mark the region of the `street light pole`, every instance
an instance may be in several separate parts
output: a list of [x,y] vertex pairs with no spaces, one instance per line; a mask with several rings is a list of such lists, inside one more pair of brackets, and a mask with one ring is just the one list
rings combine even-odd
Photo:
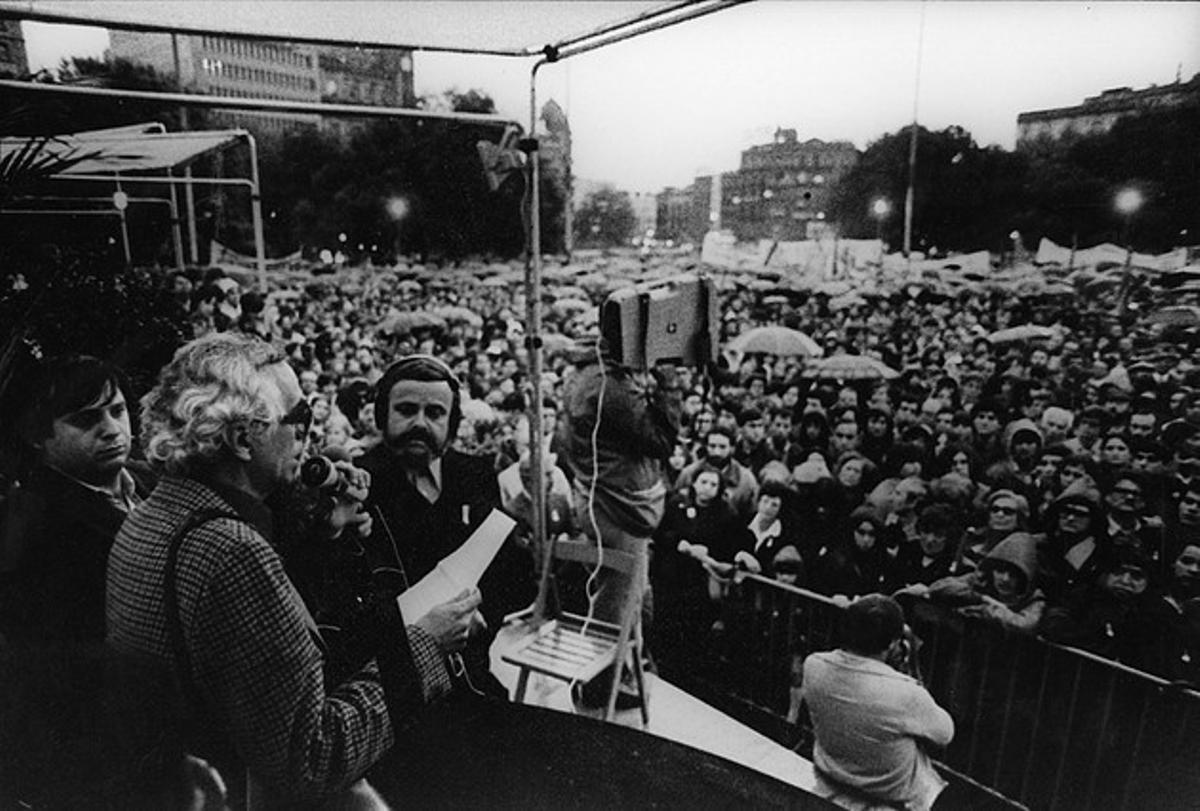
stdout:
[[891,204],[887,199],[882,197],[877,199],[872,203],[871,212],[876,221],[876,237],[880,244],[879,251],[879,264],[882,269],[884,254],[884,247],[882,237],[882,225],[891,210]]
[[1143,199],[1141,192],[1134,188],[1128,188],[1120,191],[1115,198],[1115,206],[1118,212],[1123,215],[1122,237],[1126,247],[1126,255],[1123,269],[1118,302],[1118,317],[1123,318],[1127,311],[1131,285],[1131,272],[1132,254],[1131,227],[1133,215],[1142,207]]

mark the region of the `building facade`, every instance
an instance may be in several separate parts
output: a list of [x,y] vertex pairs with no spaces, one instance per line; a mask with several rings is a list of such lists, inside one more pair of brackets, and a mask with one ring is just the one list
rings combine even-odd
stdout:
[[20,20],[0,19],[0,78],[14,78],[26,76],[29,72],[26,48]]
[[659,230],[672,239],[699,242],[710,228],[731,230],[739,241],[770,239],[790,241],[814,238],[830,225],[826,219],[833,190],[846,172],[857,163],[860,154],[850,142],[813,139],[800,142],[794,129],[777,129],[772,143],[753,146],[743,152],[739,170],[698,178],[686,190],[666,189],[659,197]]
[[1109,131],[1119,120],[1148,112],[1200,104],[1200,73],[1185,82],[1178,80],[1171,84],[1135,90],[1125,87],[1106,90],[1095,96],[1086,98],[1083,103],[1074,106],[1019,113],[1017,121],[1017,148],[1026,148],[1037,142],[1052,142],[1082,136],[1102,134]]
[[832,191],[846,172],[856,164],[859,154],[854,145],[846,141],[826,142],[815,138],[799,142],[795,129],[777,129],[772,143],[754,146],[743,152],[740,169],[722,176],[720,222],[723,228],[731,230],[740,242],[765,238],[791,241],[812,238],[815,231],[825,227]]
[[[178,76],[180,86],[188,92],[237,98],[277,99],[313,103],[338,103],[377,106],[414,106],[412,54],[408,51],[322,46],[189,34],[176,35],[112,30],[110,55],[151,66],[165,76]],[[279,133],[298,128],[319,126],[323,121],[317,114],[268,111],[219,111],[218,118],[236,126],[244,126],[257,133]]]

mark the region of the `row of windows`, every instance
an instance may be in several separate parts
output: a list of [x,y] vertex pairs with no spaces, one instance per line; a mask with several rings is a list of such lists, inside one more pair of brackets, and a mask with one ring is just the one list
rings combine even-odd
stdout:
[[743,168],[759,168],[784,166],[789,167],[832,168],[852,165],[855,159],[850,156],[846,156],[830,153],[791,153],[784,155],[760,155],[748,154],[743,157]]
[[202,36],[201,41],[202,48],[209,51],[229,54],[235,56],[251,58],[311,69],[313,65],[313,55],[299,53],[288,47],[236,39]]
[[205,57],[201,61],[202,70],[210,75],[261,84],[269,84],[299,90],[316,90],[316,80],[312,78],[258,68],[255,68]]

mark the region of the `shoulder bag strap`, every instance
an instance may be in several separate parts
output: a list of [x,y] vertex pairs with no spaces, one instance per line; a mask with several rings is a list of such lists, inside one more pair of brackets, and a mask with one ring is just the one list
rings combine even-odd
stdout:
[[200,705],[200,696],[194,680],[190,654],[185,642],[179,605],[177,582],[177,566],[179,552],[183,541],[189,532],[211,521],[224,518],[237,521],[238,517],[230,512],[214,509],[205,509],[191,516],[172,536],[168,549],[164,580],[164,604],[168,633],[176,670],[180,683],[194,712]]

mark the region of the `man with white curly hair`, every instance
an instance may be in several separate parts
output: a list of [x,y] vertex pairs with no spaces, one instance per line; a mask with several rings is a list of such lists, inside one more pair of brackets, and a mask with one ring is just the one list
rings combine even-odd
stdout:
[[[326,683],[324,644],[316,625],[272,545],[273,518],[265,499],[296,478],[312,416],[295,374],[279,350],[253,337],[213,333],[181,347],[142,403],[142,437],[147,459],[163,475],[158,487],[123,525],[110,555],[106,612],[109,642],[121,653],[137,655],[175,672],[191,716],[206,721],[205,739],[214,751],[202,752],[228,775],[244,766],[249,775],[249,790],[273,806],[354,797],[368,808],[377,798],[361,778],[391,747],[401,717],[450,686],[434,636],[453,636],[429,623],[446,622],[445,614],[419,620],[402,632],[398,612],[393,644],[381,646],[374,660],[340,683]],[[368,475],[347,465],[341,471],[346,491],[329,520],[331,535],[365,526],[359,506],[369,484]]]

